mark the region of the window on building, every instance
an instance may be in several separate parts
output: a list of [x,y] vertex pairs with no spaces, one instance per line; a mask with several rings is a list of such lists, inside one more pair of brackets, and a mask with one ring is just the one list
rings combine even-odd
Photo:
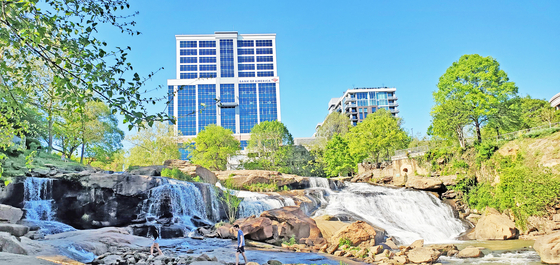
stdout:
[[250,70],[255,70],[255,65],[253,64],[238,64],[238,69],[239,71]]
[[216,57],[200,57],[200,63],[216,63]]
[[238,61],[239,63],[248,62],[253,62],[255,61],[254,56],[238,56]]
[[195,49],[180,49],[180,55],[197,55],[197,50]]
[[254,41],[252,40],[238,40],[238,45],[236,46],[241,47],[253,47],[254,45]]
[[274,76],[274,72],[270,71],[266,71],[268,72],[257,72],[257,76],[260,77],[270,77]]
[[180,41],[180,48],[196,48],[197,46],[197,41]]
[[197,57],[180,57],[180,63],[197,63]]
[[204,47],[216,47],[216,42],[214,41],[200,41],[200,43],[199,43],[201,48]]
[[259,109],[260,118],[260,122],[267,121],[272,121],[277,120],[277,110],[276,87],[276,83],[258,83],[259,100],[259,104],[260,110]]
[[257,116],[257,111],[256,84],[239,84],[239,95],[240,129],[240,133],[250,133],[252,127],[258,123]]
[[[205,106],[203,107],[199,107],[198,116],[198,132],[202,131],[205,127],[211,124],[216,124],[217,113],[216,112],[216,84],[198,84],[198,102],[199,106]],[[204,108],[201,111],[200,108]]]
[[239,77],[255,77],[255,72],[239,72],[238,75],[239,73]]
[[183,135],[189,136],[196,135],[196,116],[191,114],[196,111],[196,90],[194,85],[185,85],[178,87],[177,98],[178,104],[177,109],[178,113],[177,120],[178,129],[181,133]]
[[220,55],[221,73],[221,77],[234,77],[234,69],[233,46],[233,40],[231,39],[221,39],[220,42]]
[[257,64],[257,70],[273,70],[273,64]]
[[180,65],[180,71],[197,71],[197,65]]
[[273,54],[273,49],[271,48],[257,48],[256,50],[256,54]]
[[245,48],[247,49],[238,49],[238,55],[245,55],[254,54],[254,49],[250,48]]
[[217,76],[216,72],[201,72],[200,74],[200,78],[216,78]]
[[257,62],[273,62],[273,56],[257,56]]
[[216,65],[200,65],[200,71],[216,71]]
[[180,73],[180,79],[196,79],[197,77],[197,73]]
[[200,55],[216,55],[216,50],[214,49],[200,49],[199,52],[200,50]]
[[272,40],[256,40],[256,46],[259,47],[271,47],[272,45]]

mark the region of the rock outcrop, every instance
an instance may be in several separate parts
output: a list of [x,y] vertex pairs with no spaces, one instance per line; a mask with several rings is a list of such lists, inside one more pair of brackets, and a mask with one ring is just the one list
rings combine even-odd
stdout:
[[469,246],[458,252],[457,257],[462,258],[475,258],[483,256],[482,252],[479,248],[471,246]]
[[218,179],[215,174],[211,171],[201,166],[191,164],[190,162],[183,160],[174,159],[170,160],[166,160],[163,165],[169,168],[176,168],[188,175],[194,178],[194,177],[199,176],[205,183],[209,183],[213,185],[217,183]]
[[0,204],[0,223],[5,222],[13,224],[17,223],[21,219],[23,215],[23,211],[21,209],[7,205]]
[[501,214],[496,210],[491,208],[487,208],[485,215],[479,219],[474,230],[474,239],[479,240],[501,240],[514,239],[518,238],[519,234],[519,230],[515,227],[515,223],[505,214]]
[[214,172],[219,180],[224,181],[228,179],[231,176],[232,183],[234,187],[241,189],[246,186],[259,183],[276,183],[277,186],[287,186],[293,189],[301,189],[309,187],[308,183],[307,178],[289,174],[283,174],[277,171],[257,170],[231,170],[225,171]]
[[412,249],[408,252],[407,256],[410,262],[415,263],[432,263],[436,261],[440,257],[441,253],[438,251],[432,248],[426,247],[420,247]]
[[437,190],[443,187],[443,182],[441,179],[433,177],[412,176],[408,176],[407,182],[406,183],[406,187],[421,190]]
[[332,243],[338,243],[342,240],[347,240],[351,242],[352,246],[366,247],[375,246],[376,244],[375,238],[377,233],[374,228],[370,225],[363,221],[357,221],[342,229],[337,232],[333,236],[330,241]]
[[549,264],[560,264],[560,231],[552,234],[541,237],[536,240],[533,247],[538,254],[541,258],[541,262]]
[[[310,218],[297,206],[288,206],[280,208],[262,212],[259,218],[254,216],[237,220],[233,223],[239,225],[246,238],[257,241],[265,242],[278,245],[284,241],[288,241],[290,238],[294,237],[296,241],[308,246],[321,245],[326,242],[321,233],[314,220]],[[219,237],[224,238],[229,238],[238,236],[231,233],[231,226],[227,224],[218,228],[216,232]]]
[[6,252],[15,254],[19,254],[26,255],[28,254],[27,250],[23,247],[16,237],[15,237],[9,233],[5,232],[0,232],[0,252]]

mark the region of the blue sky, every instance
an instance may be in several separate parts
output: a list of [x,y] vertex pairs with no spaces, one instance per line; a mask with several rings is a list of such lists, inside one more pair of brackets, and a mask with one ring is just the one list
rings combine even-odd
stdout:
[[[396,87],[400,112],[405,128],[424,135],[430,123],[430,110],[433,104],[432,94],[440,77],[450,65],[462,55],[475,53],[497,59],[512,81],[518,85],[520,94],[547,100],[560,91],[560,1],[252,1],[160,1],[132,0],[130,9],[140,12],[134,19],[138,24],[134,28],[143,34],[131,37],[112,30],[102,31],[99,37],[114,46],[130,46],[129,60],[139,74],[144,76],[164,66],[147,85],[148,90],[160,85],[165,87],[167,79],[175,78],[175,34],[211,34],[216,31],[237,31],[241,34],[260,33],[276,33],[278,70],[280,76],[282,119],[294,137],[310,137],[314,132],[315,125],[327,116],[327,104],[330,98],[340,97],[347,88],[385,86]],[[164,102],[148,107],[153,113],[165,110]],[[165,95],[166,88],[146,95],[160,97]]]

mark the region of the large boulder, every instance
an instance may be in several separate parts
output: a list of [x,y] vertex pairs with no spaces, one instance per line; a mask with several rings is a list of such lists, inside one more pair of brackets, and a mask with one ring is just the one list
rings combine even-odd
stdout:
[[201,166],[196,165],[184,160],[172,159],[164,161],[164,166],[170,168],[177,168],[182,172],[194,178],[194,177],[198,176],[205,182],[214,185],[217,183],[218,179],[215,174],[211,171]]
[[418,247],[411,250],[407,253],[408,260],[413,263],[430,263],[430,264],[436,261],[440,257],[441,253],[438,251],[432,248],[428,247]]
[[533,247],[538,254],[541,258],[541,262],[551,264],[560,264],[560,232],[556,232],[556,233],[541,237],[536,240]]
[[6,232],[0,232],[0,252],[6,252],[10,253],[17,254],[27,255],[28,253],[25,248],[21,245],[17,238]]
[[[238,224],[243,232],[246,238],[257,241],[263,241],[273,237],[273,226],[271,220],[267,218],[263,217],[256,217],[252,216],[250,217],[237,220],[234,224]],[[235,237],[238,235],[234,235]]]
[[330,241],[334,244],[338,244],[341,239],[346,239],[350,241],[353,246],[369,247],[375,245],[375,241],[376,233],[375,228],[363,221],[357,221],[345,227],[334,234]]
[[496,209],[488,208],[484,216],[480,218],[476,225],[474,232],[474,238],[477,240],[501,240],[514,239],[518,238],[519,234],[519,230],[515,227],[515,223],[505,214],[500,214]]
[[457,255],[457,257],[462,258],[475,258],[483,256],[482,252],[479,248],[471,246],[469,246],[461,250]]
[[322,234],[315,221],[307,216],[298,206],[288,206],[263,212],[260,216],[278,222],[278,235],[283,238],[289,238],[293,236],[298,240],[302,238],[309,238],[313,239],[318,238],[322,238]]
[[232,182],[233,186],[237,188],[241,188],[254,184],[265,183],[267,184],[272,183],[276,183],[277,186],[284,186],[286,185],[295,188],[297,187],[302,188],[309,187],[308,178],[287,174],[283,174],[277,171],[257,170],[232,170],[228,171],[218,171],[214,172],[219,180],[223,182],[224,181],[231,177]]
[[22,217],[23,216],[23,212],[21,209],[14,207],[8,205],[0,204],[0,223],[5,222],[9,223],[14,224],[19,221]]
[[151,165],[153,166],[148,166],[142,167],[135,169],[131,170],[130,173],[132,175],[137,175],[156,176],[161,176],[161,173],[162,169],[166,168],[165,166],[157,165]]
[[14,236],[19,237],[24,236],[28,231],[29,233],[29,227],[23,225],[6,223],[0,223],[0,232],[6,232]]
[[443,184],[442,180],[438,178],[427,177],[417,176],[409,176],[407,180],[406,185],[407,188],[411,188],[419,190],[437,190],[441,188]]

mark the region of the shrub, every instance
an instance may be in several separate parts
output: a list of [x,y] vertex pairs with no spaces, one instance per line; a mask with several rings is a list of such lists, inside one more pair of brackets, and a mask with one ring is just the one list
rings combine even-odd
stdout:
[[352,242],[347,238],[344,237],[339,239],[339,247],[341,247],[345,245],[349,247],[352,247]]
[[499,148],[496,143],[492,142],[485,142],[478,144],[476,147],[477,151],[478,151],[476,155],[476,162],[479,164],[483,161],[490,159],[492,156]]
[[281,243],[289,246],[291,246],[297,244],[297,242],[295,236],[296,235],[292,235],[292,237],[288,240],[290,241],[285,241],[285,240]]
[[525,134],[524,137],[533,138],[537,138],[547,136],[557,132],[560,131],[560,127],[552,127],[554,128],[549,128],[532,131]]
[[177,168],[170,169],[168,168],[163,168],[161,172],[161,176],[166,177],[167,177],[179,180],[193,182],[203,182],[199,176],[197,176],[193,178],[190,176],[184,173]]
[[244,188],[245,189],[254,192],[274,192],[279,190],[278,186],[277,186],[276,182],[271,182],[273,183],[254,183],[249,185],[245,185]]

